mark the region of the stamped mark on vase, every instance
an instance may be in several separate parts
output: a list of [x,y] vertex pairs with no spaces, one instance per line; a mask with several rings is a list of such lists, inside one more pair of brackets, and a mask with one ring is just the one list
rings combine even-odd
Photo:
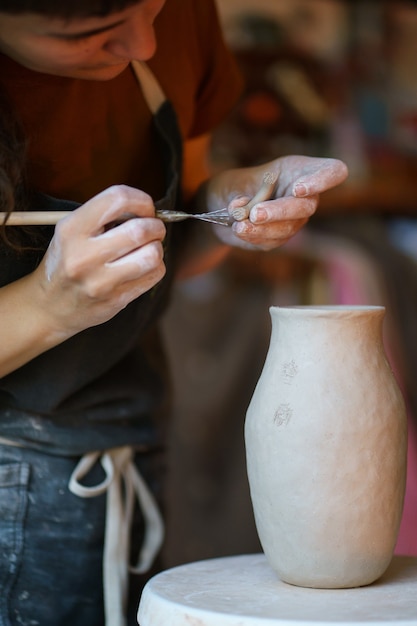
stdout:
[[274,421],[275,425],[279,427],[283,426],[287,426],[291,419],[293,412],[291,406],[286,403],[280,405],[275,412],[274,417]]
[[287,362],[283,363],[282,368],[282,375],[284,383],[290,385],[298,372],[298,367],[295,361],[293,360],[292,360]]

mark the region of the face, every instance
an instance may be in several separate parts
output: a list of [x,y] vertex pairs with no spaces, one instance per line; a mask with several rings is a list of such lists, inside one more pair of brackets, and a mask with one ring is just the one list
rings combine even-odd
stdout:
[[153,22],[167,0],[139,0],[138,2],[119,12],[103,17],[91,17],[66,20],[59,18],[52,18],[30,13],[15,15],[0,13],[0,51],[27,68],[39,72],[61,76],[94,80],[108,80],[120,74],[133,59],[144,61],[150,59],[156,51],[156,43]]

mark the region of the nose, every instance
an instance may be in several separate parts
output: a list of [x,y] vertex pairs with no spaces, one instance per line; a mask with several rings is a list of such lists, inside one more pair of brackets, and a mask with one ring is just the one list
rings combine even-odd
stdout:
[[124,60],[138,60],[145,61],[151,58],[155,53],[157,44],[152,20],[146,20],[139,15],[136,19],[132,19],[119,26],[112,35],[111,39],[104,45],[104,49],[111,54]]

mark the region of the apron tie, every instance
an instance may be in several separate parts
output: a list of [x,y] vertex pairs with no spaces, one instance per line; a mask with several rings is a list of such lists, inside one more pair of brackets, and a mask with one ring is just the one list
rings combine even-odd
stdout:
[[[76,495],[84,498],[95,497],[107,492],[106,511],[106,520],[103,561],[103,577],[105,622],[107,626],[125,626],[125,619],[128,590],[128,572],[139,574],[148,571],[162,544],[164,533],[163,522],[158,507],[154,498],[132,460],[133,452],[132,447],[126,446],[99,452],[91,452],[84,455],[75,467],[69,482],[69,490]],[[130,533],[134,508],[135,496],[138,502],[144,519],[145,533],[144,540],[135,566],[129,566]],[[97,461],[101,463],[106,475],[102,482],[94,486],[85,486],[78,482],[85,477]]]

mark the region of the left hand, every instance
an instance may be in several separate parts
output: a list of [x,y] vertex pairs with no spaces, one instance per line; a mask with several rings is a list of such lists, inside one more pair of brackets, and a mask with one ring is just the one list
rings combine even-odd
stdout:
[[216,233],[220,240],[231,245],[267,250],[271,250],[284,244],[298,232],[315,212],[319,201],[319,194],[336,186],[344,181],[348,174],[347,166],[341,161],[336,159],[299,156],[286,156],[259,166],[230,170],[220,173],[209,181],[207,188],[207,204],[210,212],[225,207],[230,211],[246,204],[253,198],[261,186],[266,172],[277,174],[277,180],[272,197],[268,200],[258,203],[252,207],[248,219],[234,222],[231,229],[216,225]]

